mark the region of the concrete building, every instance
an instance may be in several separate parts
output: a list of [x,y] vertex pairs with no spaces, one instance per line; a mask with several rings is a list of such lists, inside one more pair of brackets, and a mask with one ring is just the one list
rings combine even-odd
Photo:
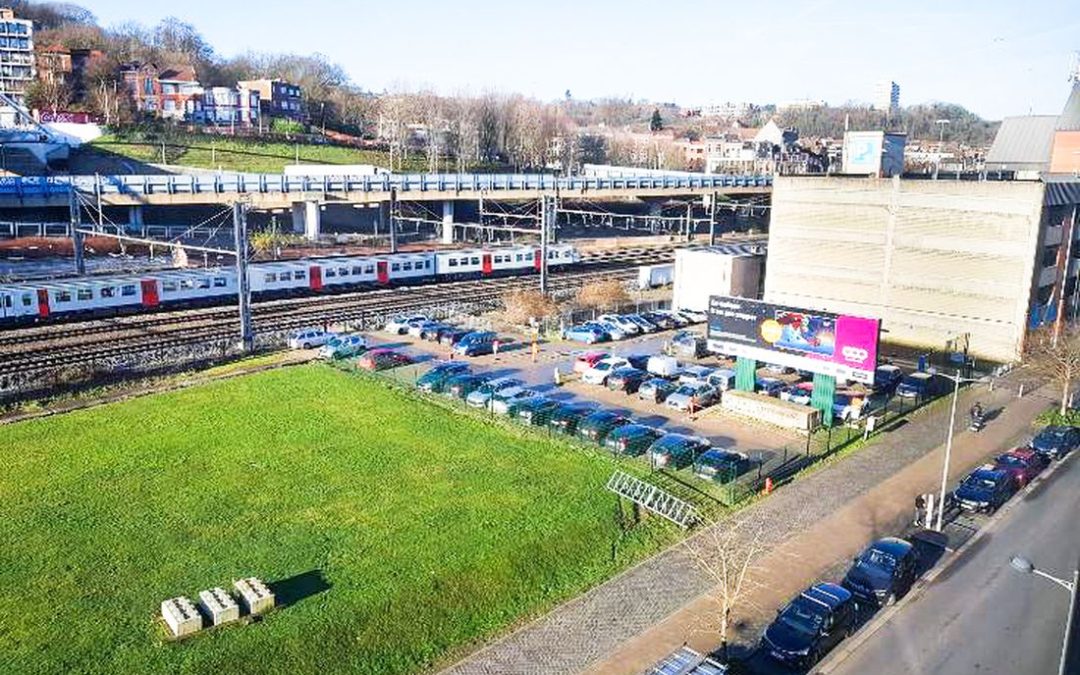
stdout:
[[239,86],[258,93],[260,97],[261,114],[265,118],[284,118],[302,122],[305,118],[303,107],[302,91],[299,86],[279,79],[258,79],[237,82]]
[[874,88],[873,107],[874,109],[891,113],[896,112],[900,106],[900,87],[896,82],[889,80],[878,81]]
[[689,249],[680,249],[676,251],[674,275],[673,307],[708,312],[710,296],[717,295],[735,296],[756,299],[761,296],[761,285],[765,264],[764,246],[756,245],[744,245],[732,244]]
[[793,129],[782,129],[771,119],[760,128],[749,128],[736,124],[721,134],[705,138],[705,173],[750,173],[773,172],[798,138],[798,133]]
[[33,30],[33,23],[29,20],[16,18],[11,8],[0,8],[0,92],[10,96],[19,103],[23,102],[26,88],[35,77],[35,64]]
[[227,87],[213,87],[204,89],[197,102],[193,119],[197,122],[210,125],[251,127],[258,124],[260,115],[260,96],[258,92],[239,86],[235,88]]

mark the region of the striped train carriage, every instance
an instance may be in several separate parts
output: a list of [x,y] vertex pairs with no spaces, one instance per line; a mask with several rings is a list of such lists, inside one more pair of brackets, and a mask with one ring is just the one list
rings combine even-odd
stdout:
[[[0,326],[73,316],[126,313],[151,310],[160,306],[186,306],[221,303],[237,292],[236,271],[228,268],[170,270],[134,275],[88,277],[43,281],[29,281],[11,285],[0,285]],[[252,295],[266,297],[324,291],[355,286],[409,283],[431,279],[452,279],[535,273],[540,267],[540,248],[533,244],[506,247],[366,256],[353,256],[258,263],[248,266]],[[570,244],[549,245],[549,269],[572,264],[579,260],[576,250]]]

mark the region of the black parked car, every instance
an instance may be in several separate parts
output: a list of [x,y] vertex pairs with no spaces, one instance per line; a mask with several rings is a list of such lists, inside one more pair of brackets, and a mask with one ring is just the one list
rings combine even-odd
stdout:
[[438,342],[442,345],[447,346],[453,346],[463,337],[474,331],[467,329],[455,327],[452,327],[446,330],[441,331],[438,338]]
[[645,452],[651,445],[665,433],[659,429],[645,425],[637,424],[629,424],[612,429],[607,435],[603,444],[614,453],[628,455],[638,455]]
[[662,330],[672,329],[679,326],[673,317],[661,313],[653,312],[646,312],[641,314],[643,318],[657,326]]
[[454,398],[464,399],[471,393],[480,387],[491,379],[489,375],[467,374],[462,374],[450,378],[443,385],[442,392]]
[[645,371],[634,367],[621,367],[613,371],[607,378],[607,385],[610,390],[615,391],[622,391],[628,394],[637,392],[641,384],[652,376]]
[[574,435],[580,421],[596,410],[596,404],[590,403],[576,402],[572,403],[564,403],[554,410],[549,418],[548,425],[551,430],[567,435]]
[[731,481],[749,469],[750,461],[746,454],[721,448],[712,448],[699,456],[694,462],[694,473],[697,477],[707,480],[723,483]]
[[692,464],[698,456],[708,450],[710,446],[708,441],[702,438],[680,434],[666,434],[651,445],[648,451],[650,463],[653,469],[666,468],[678,469]]
[[640,384],[637,392],[640,399],[654,403],[661,403],[665,401],[668,396],[678,388],[679,384],[663,378],[655,377],[647,380]]
[[955,504],[962,510],[966,511],[992,513],[1007,501],[1017,490],[1016,480],[1009,471],[983,467],[975,470],[964,479],[952,494]]
[[1070,426],[1048,426],[1038,433],[1031,443],[1031,447],[1041,454],[1049,458],[1056,459],[1061,459],[1080,444],[1080,430]]
[[590,414],[578,422],[576,432],[577,436],[583,440],[602,444],[608,433],[614,429],[631,423],[630,419],[622,414],[605,410],[600,410]]
[[846,588],[830,583],[821,583],[807,589],[777,613],[777,617],[766,629],[762,637],[761,646],[770,656],[786,665],[801,669],[811,668],[831,649],[854,631],[857,613],[852,594]]
[[510,411],[511,416],[531,426],[541,426],[547,423],[554,410],[561,406],[558,401],[539,396],[522,399],[511,406]]
[[853,560],[853,564],[841,584],[859,598],[881,606],[891,605],[910,589],[916,578],[918,558],[917,551],[910,542],[900,538],[888,537],[876,541]]
[[471,369],[467,363],[450,361],[436,364],[417,380],[417,387],[421,390],[436,393],[442,392],[449,381],[456,376],[469,373]]

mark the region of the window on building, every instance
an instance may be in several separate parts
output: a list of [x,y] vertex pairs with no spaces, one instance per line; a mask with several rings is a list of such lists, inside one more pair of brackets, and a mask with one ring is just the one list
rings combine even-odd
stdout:
[[143,93],[146,95],[151,95],[154,93],[153,86],[153,82],[148,76],[143,79]]

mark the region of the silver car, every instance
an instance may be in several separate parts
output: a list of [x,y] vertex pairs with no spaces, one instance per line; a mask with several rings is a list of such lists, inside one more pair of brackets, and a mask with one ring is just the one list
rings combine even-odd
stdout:
[[466,403],[471,407],[482,408],[486,407],[493,396],[498,392],[513,387],[518,388],[523,386],[524,382],[520,380],[512,378],[499,378],[490,381],[482,385],[466,397]]
[[720,394],[715,388],[703,383],[697,382],[682,385],[665,399],[665,406],[681,411],[687,411],[691,409],[700,409],[714,404],[720,399]]

